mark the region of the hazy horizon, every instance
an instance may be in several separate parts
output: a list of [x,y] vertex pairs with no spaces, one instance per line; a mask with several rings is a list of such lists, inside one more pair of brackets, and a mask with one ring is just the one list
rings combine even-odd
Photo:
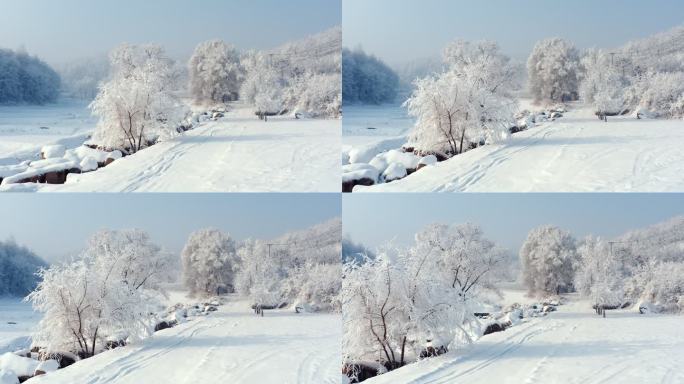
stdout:
[[443,0],[426,0],[419,2],[403,0],[344,0],[343,5],[343,46],[353,49],[359,47],[365,51],[378,57],[393,67],[440,56],[446,44],[458,38],[472,41],[485,39],[496,41],[504,53],[519,61],[525,61],[536,41],[550,37],[561,37],[570,40],[580,49],[595,47],[616,48],[631,40],[648,36],[684,24],[684,2],[672,0],[658,0],[645,4],[636,0],[610,0],[598,2],[587,0],[551,4],[542,0],[522,0],[515,2],[496,0],[484,2],[474,2]]
[[249,238],[271,239],[292,231],[301,230],[341,216],[341,200],[338,195],[321,193],[303,194],[252,194],[248,193],[214,194],[108,194],[87,193],[83,194],[5,194],[0,201],[0,211],[5,219],[0,221],[0,242],[12,238],[20,245],[26,246],[46,261],[53,262],[65,259],[78,253],[92,234],[101,229],[124,229],[135,228],[147,231],[153,241],[174,254],[179,254],[191,232],[202,228],[213,227],[228,232],[237,240]]
[[624,194],[578,193],[489,193],[481,194],[459,193],[454,194],[426,193],[391,193],[382,195],[368,194],[349,194],[343,196],[343,233],[350,236],[352,240],[373,249],[393,239],[396,245],[404,246],[412,244],[416,232],[431,223],[458,224],[470,222],[481,226],[487,238],[517,254],[529,231],[538,226],[550,224],[569,230],[578,240],[590,234],[612,239],[631,230],[644,228],[684,214],[684,200],[678,194],[656,193],[649,194],[635,193]]
[[[27,0],[19,2],[3,2],[0,17],[0,48],[22,49],[54,66],[58,66],[76,60],[87,59],[103,55],[121,43],[156,43],[162,45],[172,58],[181,59],[189,57],[197,44],[210,39],[222,39],[242,50],[253,49],[267,49],[323,31],[341,24],[341,0],[293,0],[286,2],[275,0],[240,1],[208,0],[190,3],[178,0],[152,0],[144,2],[125,0],[114,2],[92,2],[84,0],[69,0],[57,2],[46,0]],[[136,13],[129,11],[135,6]]]

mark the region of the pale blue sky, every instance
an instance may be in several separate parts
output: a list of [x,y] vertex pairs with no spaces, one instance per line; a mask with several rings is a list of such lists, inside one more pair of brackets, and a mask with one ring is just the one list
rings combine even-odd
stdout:
[[188,57],[198,42],[214,38],[221,38],[243,49],[259,49],[275,47],[285,42],[322,31],[341,22],[341,0],[118,0],[114,1],[94,0],[0,0],[0,47],[15,49],[23,45],[31,53],[39,56],[52,63],[66,62],[70,59],[88,57],[106,52],[122,42],[137,43],[154,42],[164,45],[173,57]]
[[172,252],[180,252],[191,231],[206,227],[215,227],[228,232],[236,239],[252,237],[269,239],[293,230],[303,229],[335,217],[339,217],[341,213],[341,199],[339,194],[263,194],[259,193],[247,194],[98,194],[94,193],[78,194],[8,194],[0,195],[0,241],[12,236],[20,244],[26,245],[39,255],[49,261],[59,260],[81,249],[90,235],[95,231],[106,228],[113,229],[136,228],[148,231],[154,241]]
[[394,238],[397,244],[406,245],[411,243],[416,232],[428,224],[436,222],[449,224],[471,222],[481,226],[489,238],[517,254],[530,229],[541,225],[552,224],[570,231],[578,238],[591,234],[607,237],[615,237],[629,230],[641,228],[684,214],[684,194],[647,194],[628,193],[592,194],[585,193],[553,194],[526,193],[518,194],[495,193],[473,194],[468,193],[446,194],[344,194],[343,199],[343,232],[350,235],[353,240],[374,248]]
[[535,42],[546,37],[560,36],[572,40],[579,48],[598,47],[617,47],[631,39],[643,37],[684,23],[684,1],[678,0],[584,0],[564,1],[542,0],[481,0],[343,0],[343,26],[345,46],[354,48],[360,45],[366,50],[393,64],[439,55],[443,47],[450,41],[457,38],[469,40],[487,39],[497,41],[506,53],[517,59],[526,59]]

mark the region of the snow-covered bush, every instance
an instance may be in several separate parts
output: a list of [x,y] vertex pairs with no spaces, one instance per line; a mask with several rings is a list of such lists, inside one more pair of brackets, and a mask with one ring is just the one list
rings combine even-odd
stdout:
[[653,262],[643,266],[628,281],[628,290],[639,302],[648,306],[650,310],[661,312],[682,312],[684,309],[684,263],[680,262],[669,262],[657,263]]
[[528,75],[528,88],[535,101],[543,103],[555,103],[578,99],[578,83],[579,53],[572,43],[559,38],[548,38],[536,43],[527,63]]
[[82,357],[89,357],[104,349],[108,338],[114,335],[134,340],[148,336],[152,332],[153,320],[150,315],[158,306],[158,296],[163,293],[158,285],[160,274],[164,273],[166,263],[169,259],[160,252],[158,246],[152,245],[144,232],[135,231],[105,231],[95,235],[84,252],[73,261],[54,265],[40,272],[41,281],[37,288],[27,298],[43,316],[32,338],[33,346],[43,348],[47,353],[66,352],[78,353]]
[[[342,102],[341,98],[339,74],[313,74],[303,75],[292,81],[292,84],[286,90],[286,104],[290,104],[294,105],[294,114],[302,114],[312,117],[339,117],[341,110],[341,106]],[[287,99],[293,99],[289,103]]]
[[452,43],[445,49],[444,59],[448,69],[439,74],[416,80],[415,89],[410,98],[405,102],[409,115],[416,117],[416,123],[409,136],[409,145],[420,151],[437,153],[449,156],[461,153],[473,143],[495,142],[506,136],[508,128],[513,124],[513,112],[515,105],[511,92],[514,86],[515,68],[506,56],[501,54],[497,45],[486,41],[471,43],[458,40]]
[[[272,306],[283,304],[296,305],[300,304],[310,310],[335,310],[339,307],[337,300],[341,277],[339,273],[341,246],[341,221],[337,218],[301,231],[288,233],[269,243],[261,240],[247,239],[239,248],[237,252],[240,260],[236,283],[237,291],[250,298],[255,305]],[[336,276],[334,271],[336,267],[338,271]]]
[[568,232],[552,226],[541,226],[530,231],[520,251],[520,257],[522,268],[522,280],[530,295],[557,294],[572,291],[577,256],[575,239]]
[[43,104],[56,101],[60,90],[60,77],[51,67],[37,57],[33,57],[25,52],[0,49],[0,104],[13,103]]
[[642,91],[639,101],[638,108],[646,111],[656,117],[671,118],[680,118],[684,117],[684,72],[675,72],[673,73],[651,73],[646,76],[647,87]]
[[608,244],[600,238],[595,238],[590,236],[586,238],[577,250],[578,256],[578,265],[575,277],[575,287],[581,295],[590,299],[595,306],[601,306],[614,307],[622,305],[625,297],[624,292],[624,282],[625,278],[620,261],[616,258],[615,254],[611,253]]
[[344,103],[380,104],[394,101],[397,95],[399,83],[399,79],[397,75],[392,69],[379,59],[366,53],[359,49],[352,51],[346,48],[342,50],[342,91]]
[[133,45],[123,44],[110,52],[111,79],[102,85],[97,96],[90,106],[94,114],[100,118],[92,137],[91,142],[103,147],[122,150],[127,153],[134,153],[160,138],[168,137],[177,133],[177,129],[185,115],[185,109],[176,96],[178,85],[178,71],[160,46],[152,45]]
[[291,42],[273,50],[257,52],[248,52],[241,57],[241,64],[245,72],[245,80],[240,89],[240,98],[255,106],[257,113],[276,114],[288,111],[294,114],[303,114],[313,117],[338,117],[341,111],[341,84],[340,80],[341,68],[341,29],[336,27],[331,29],[295,42]]
[[235,243],[230,236],[216,229],[207,228],[196,231],[191,234],[181,254],[184,286],[194,295],[210,296],[234,291],[234,275],[238,262]]
[[189,88],[195,103],[223,103],[237,99],[242,75],[242,71],[240,67],[240,56],[234,47],[220,40],[211,40],[198,44],[188,64],[190,83]]
[[18,245],[11,239],[4,242],[0,241],[0,297],[8,295],[15,296],[25,296],[35,288],[39,281],[36,275],[39,269],[48,265],[41,259],[27,248]]
[[285,297],[297,308],[301,308],[309,312],[327,311],[341,311],[341,305],[339,297],[341,289],[341,278],[342,270],[340,262],[332,264],[311,264],[296,268],[290,271],[283,284],[282,290]]

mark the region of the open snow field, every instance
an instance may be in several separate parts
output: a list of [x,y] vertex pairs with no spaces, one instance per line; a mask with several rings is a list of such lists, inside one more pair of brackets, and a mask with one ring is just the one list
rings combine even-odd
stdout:
[[63,144],[68,148],[80,146],[86,139],[95,126],[97,119],[91,115],[87,101],[73,100],[62,100],[57,103],[40,106],[23,105],[19,106],[0,106],[0,165],[6,165],[15,164],[28,159],[36,159],[42,146],[48,144]]
[[369,187],[357,186],[354,191],[377,192],[447,192],[469,191],[526,192],[642,192],[681,191],[684,187],[684,120],[637,120],[632,117],[609,117],[607,123],[598,120],[588,108],[579,107],[553,122],[545,123],[514,135],[505,143],[484,146],[421,170],[401,180]]
[[[333,314],[297,314],[292,310],[267,310],[264,317],[256,317],[245,301],[234,300],[208,316],[196,318],[173,328],[160,331],[140,343],[105,352],[45,376],[30,379],[28,383],[91,383],[291,383],[339,383],[341,356],[339,341],[341,337],[341,316]],[[0,337],[5,338],[5,332],[0,327]]]
[[33,310],[30,304],[23,302],[21,298],[0,298],[0,355],[4,353],[26,348],[30,345],[30,335],[34,327],[40,319],[41,315]]
[[505,331],[485,336],[467,348],[413,364],[366,381],[367,384],[390,383],[509,383],[582,384],[589,383],[684,383],[684,335],[681,331],[683,317],[666,315],[641,315],[633,310],[620,310],[608,311],[605,319],[596,315],[587,301],[576,301],[559,307],[557,312],[515,326]]
[[62,185],[32,184],[2,186],[6,190],[23,191],[27,190],[73,192],[266,192],[270,191],[291,192],[338,192],[340,188],[340,162],[338,153],[340,145],[340,120],[298,119],[287,117],[274,117],[265,122],[258,120],[250,108],[238,107],[218,121],[207,122],[184,134],[160,143],[117,161],[104,168],[91,173],[69,175],[66,183]]

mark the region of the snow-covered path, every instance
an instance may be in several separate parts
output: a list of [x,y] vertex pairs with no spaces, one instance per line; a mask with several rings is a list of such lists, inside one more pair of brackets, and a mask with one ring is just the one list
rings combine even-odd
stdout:
[[[121,159],[98,171],[81,175],[71,174],[64,185],[29,185],[41,191],[92,192],[126,192],[137,191],[160,192],[336,192],[340,190],[340,120],[297,119],[286,117],[271,118],[268,122],[259,121],[248,108],[238,108],[219,121],[206,123],[178,137],[162,142],[131,156]],[[27,186],[13,187],[21,190]]]
[[467,191],[528,192],[562,192],[623,191],[627,192],[652,191],[683,191],[684,185],[684,120],[637,120],[631,117],[609,117],[607,124],[599,120],[586,108],[579,108],[565,114],[562,118],[513,135],[506,143],[481,147],[415,173],[401,180],[369,187],[357,187],[359,191],[374,192],[448,192]]
[[681,331],[682,316],[646,316],[630,311],[609,311],[606,319],[596,315],[585,300],[560,307],[558,312],[511,328],[507,331],[486,336],[465,350],[422,361],[367,381],[368,384],[389,383],[474,383],[576,384],[623,383],[684,383],[684,335]]
[[173,328],[160,331],[140,344],[108,351],[64,369],[29,380],[30,384],[41,383],[51,384],[66,383],[110,384],[171,383],[339,383],[341,354],[340,350],[341,320],[340,315],[322,314],[297,314],[290,310],[279,310],[267,311],[264,317],[256,317],[244,301],[237,301],[220,307],[219,311]]

